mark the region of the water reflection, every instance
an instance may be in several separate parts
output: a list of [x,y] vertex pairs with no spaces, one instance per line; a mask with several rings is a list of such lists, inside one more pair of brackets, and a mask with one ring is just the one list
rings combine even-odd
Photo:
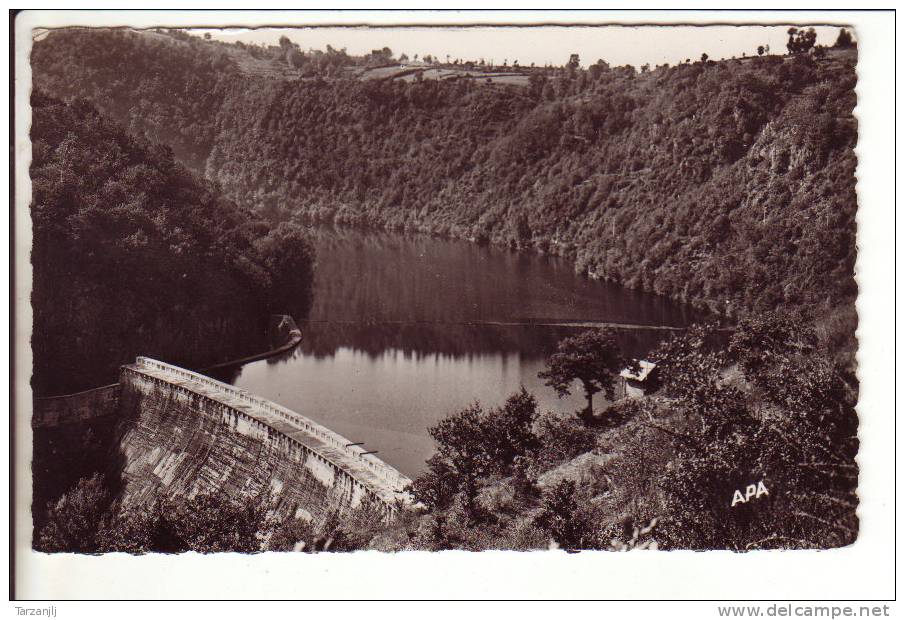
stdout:
[[[691,311],[664,300],[576,277],[564,261],[519,254],[457,242],[383,234],[370,236],[348,231],[318,232],[318,265],[315,302],[309,321],[302,323],[302,343],[284,355],[222,372],[219,377],[287,406],[322,423],[353,441],[362,441],[379,456],[411,477],[417,474],[434,449],[426,428],[476,400],[489,407],[497,406],[523,385],[535,394],[543,409],[573,412],[584,406],[581,393],[562,400],[536,377],[559,340],[583,328],[565,325],[509,324],[528,321],[595,320],[647,324],[686,325],[695,318]],[[669,333],[658,330],[619,330],[618,341],[627,355],[640,358]]]
[[313,321],[348,321],[360,323],[405,322],[452,323],[498,321],[606,320],[620,322],[683,326],[695,318],[688,308],[657,296],[627,290],[612,284],[592,281],[576,275],[568,261],[457,241],[445,241],[427,237],[382,233],[365,234],[355,231],[319,230],[316,235],[318,254],[315,301],[309,318]]

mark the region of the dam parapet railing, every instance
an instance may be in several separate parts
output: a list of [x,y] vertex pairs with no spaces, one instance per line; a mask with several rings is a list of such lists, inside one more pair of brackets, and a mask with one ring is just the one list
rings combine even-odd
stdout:
[[[32,407],[31,428],[50,428],[69,423],[83,423],[98,418],[115,415],[117,411],[120,387],[119,382],[74,393],[46,396],[33,396]],[[301,342],[302,334],[291,315],[271,315],[271,325],[283,331],[285,335],[285,341],[270,350],[249,356],[220,363],[204,368],[202,373],[222,368],[232,367],[272,357],[293,349]]]
[[351,445],[353,442],[307,417],[274,402],[254,395],[247,391],[186,369],[149,358],[140,356],[136,360],[136,367],[162,372],[180,379],[200,384],[229,396],[252,407],[255,407],[290,422],[314,437],[363,465],[374,475],[395,492],[400,492],[411,480],[372,454],[368,454],[360,447]]

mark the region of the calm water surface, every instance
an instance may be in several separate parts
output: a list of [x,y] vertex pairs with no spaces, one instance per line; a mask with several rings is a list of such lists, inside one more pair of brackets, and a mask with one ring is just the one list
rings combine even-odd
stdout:
[[[562,400],[536,376],[560,339],[581,330],[577,327],[549,323],[579,321],[685,326],[697,318],[689,308],[656,297],[577,277],[568,261],[425,237],[351,231],[320,230],[316,232],[318,262],[314,304],[308,321],[301,324],[303,342],[287,355],[235,368],[227,378],[238,386],[275,401],[320,422],[353,441],[363,441],[384,460],[409,476],[418,475],[434,448],[426,429],[437,421],[476,401],[487,407],[496,407],[523,385],[536,396],[542,409],[573,413],[585,404],[580,391]],[[641,357],[669,332],[633,329],[620,332],[620,342],[627,355]]]

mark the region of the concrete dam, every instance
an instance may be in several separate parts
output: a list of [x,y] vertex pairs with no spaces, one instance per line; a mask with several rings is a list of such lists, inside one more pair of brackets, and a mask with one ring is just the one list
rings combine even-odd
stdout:
[[[389,519],[410,498],[402,489],[412,481],[358,445],[305,416],[246,391],[195,372],[141,356],[134,363],[121,367],[119,383],[76,394],[35,400],[32,422],[35,442],[34,466],[36,487],[34,509],[68,489],[78,477],[99,471],[118,481],[118,498],[123,509],[147,507],[159,497],[188,497],[208,493],[223,493],[232,498],[248,497],[270,492],[275,504],[272,511],[279,518],[319,518],[333,511],[342,512],[368,502],[379,506]],[[64,477],[50,485],[38,481],[50,479]]]
[[155,360],[139,357],[135,363],[122,368],[120,387],[120,411],[131,420],[118,443],[124,457],[122,507],[146,504],[159,494],[191,497],[200,493],[225,492],[232,496],[249,496],[270,490],[277,500],[276,513],[282,516],[321,516],[326,510],[354,508],[366,499],[384,506],[390,515],[408,499],[402,490],[411,480],[352,442],[302,415],[242,390],[199,374]]

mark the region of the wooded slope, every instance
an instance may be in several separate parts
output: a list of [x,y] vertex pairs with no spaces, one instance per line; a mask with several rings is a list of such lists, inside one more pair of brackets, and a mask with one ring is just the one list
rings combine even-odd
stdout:
[[33,54],[36,84],[59,96],[84,96],[134,130],[172,145],[175,153],[219,184],[231,199],[275,220],[331,221],[486,240],[570,256],[580,272],[739,315],[787,306],[811,309],[823,322],[824,335],[850,347],[854,329],[855,193],[855,50],[832,50],[817,58],[806,55],[689,63],[637,73],[631,67],[535,70],[528,86],[504,86],[473,81],[365,81],[344,77],[280,80],[250,76],[239,70],[236,57],[247,51],[195,38],[177,39],[126,32],[58,31],[36,44]]
[[40,395],[70,392],[116,381],[118,367],[140,353],[192,367],[251,353],[262,346],[269,312],[286,312],[302,316],[309,304],[314,255],[303,232],[289,223],[273,228],[249,211],[222,198],[206,183],[174,160],[170,148],[129,136],[82,100],[69,105],[36,91],[32,96],[32,185],[34,350],[34,390]]

